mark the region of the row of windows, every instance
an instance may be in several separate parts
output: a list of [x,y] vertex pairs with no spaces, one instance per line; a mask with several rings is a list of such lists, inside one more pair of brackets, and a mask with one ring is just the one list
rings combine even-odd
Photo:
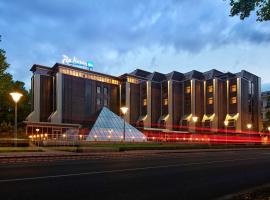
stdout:
[[[215,102],[214,101],[213,97],[209,97],[207,102],[210,106],[211,105]],[[230,101],[231,104],[236,104],[237,102],[237,97],[232,97]],[[163,105],[168,105],[168,99],[166,98],[167,99],[163,99]],[[143,99],[143,106],[147,106],[147,99]]]
[[[104,95],[108,95],[108,88],[106,87],[103,88],[103,93]],[[101,87],[99,86],[97,86],[96,90],[97,94],[101,94]]]
[[[96,100],[96,104],[99,105],[101,105],[102,104],[101,99],[102,98],[97,98]],[[108,106],[108,100],[106,97],[104,100],[103,98],[103,103],[104,106]]]
[[128,77],[127,80],[127,82],[137,84],[141,83],[140,82],[140,80],[130,77]]
[[[230,90],[232,92],[236,92],[237,90],[237,85],[231,85]],[[187,94],[191,93],[191,86],[187,86],[185,89],[185,93]],[[207,91],[210,93],[213,93],[213,85],[211,85],[207,87]]]
[[[168,99],[166,98],[164,99],[163,100],[163,105],[166,105],[164,106],[168,105]],[[147,99],[143,99],[143,106],[147,106]]]
[[79,77],[85,78],[97,81],[108,83],[112,84],[119,85],[119,81],[117,80],[102,76],[98,75],[85,73],[80,71],[70,69],[60,68],[60,73],[61,73],[74,76]]
[[[230,104],[236,104],[237,102],[237,97],[231,97],[230,102]],[[211,105],[215,102],[214,101],[213,97],[209,97],[207,102],[210,106]]]

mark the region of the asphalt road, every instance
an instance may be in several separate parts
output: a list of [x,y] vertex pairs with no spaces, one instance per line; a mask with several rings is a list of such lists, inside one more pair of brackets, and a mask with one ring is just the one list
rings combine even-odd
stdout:
[[104,199],[108,200],[113,199],[181,199],[213,199],[263,184],[270,183],[270,150],[254,150],[215,152],[181,153],[176,152],[168,153],[161,153],[163,152],[145,154],[141,153],[118,153],[102,155],[84,160],[56,161],[16,165],[0,165],[0,198],[4,200],[9,199],[24,199],[28,200],[51,199]]

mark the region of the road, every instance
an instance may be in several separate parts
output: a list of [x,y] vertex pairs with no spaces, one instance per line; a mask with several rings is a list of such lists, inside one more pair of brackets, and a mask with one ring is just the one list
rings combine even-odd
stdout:
[[143,152],[133,153],[114,153],[97,156],[83,160],[67,160],[46,162],[28,163],[12,165],[0,165],[0,195],[1,199],[24,199],[28,200],[35,199],[104,199],[108,200],[113,199],[196,199],[215,199],[224,195],[233,193],[256,186],[265,184],[270,182],[270,150],[256,149],[251,150],[210,152],[184,153],[174,152],[169,153],[157,152],[153,152],[145,154]]

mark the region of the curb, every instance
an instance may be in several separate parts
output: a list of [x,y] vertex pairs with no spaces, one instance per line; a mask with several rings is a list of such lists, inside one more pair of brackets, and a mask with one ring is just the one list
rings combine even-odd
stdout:
[[78,153],[70,152],[50,154],[40,154],[40,152],[37,152],[30,155],[1,155],[0,153],[0,159],[10,159],[15,158],[13,159],[20,158],[36,158],[40,157],[44,158],[51,157],[69,157],[84,156],[99,155],[111,153],[131,153],[129,154],[137,153],[142,154],[140,153],[149,154],[153,153],[158,154],[179,153],[196,153],[215,152],[238,151],[259,150],[270,150],[269,148],[237,148],[233,149],[201,149],[175,150],[132,150],[122,151],[114,150],[98,151],[94,151],[90,153],[88,152],[76,152]]

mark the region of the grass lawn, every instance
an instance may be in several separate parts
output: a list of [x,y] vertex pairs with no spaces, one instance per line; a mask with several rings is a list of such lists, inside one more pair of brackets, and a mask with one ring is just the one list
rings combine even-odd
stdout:
[[0,147],[0,153],[8,153],[17,152],[15,153],[19,152],[17,153],[22,152],[40,152],[44,151],[40,148],[36,147]]

